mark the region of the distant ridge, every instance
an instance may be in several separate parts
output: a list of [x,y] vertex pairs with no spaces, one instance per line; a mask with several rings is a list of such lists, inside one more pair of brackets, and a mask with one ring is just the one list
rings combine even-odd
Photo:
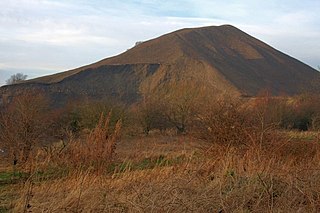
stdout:
[[142,43],[117,56],[105,59],[95,63],[69,71],[30,80],[20,84],[0,87],[0,98],[4,99],[15,95],[23,90],[32,89],[41,89],[58,103],[63,103],[72,98],[88,97],[93,98],[104,98],[113,97],[128,103],[138,101],[143,94],[156,89],[165,85],[181,81],[186,81],[205,86],[213,92],[227,92],[238,95],[249,96],[254,96],[264,89],[268,89],[274,95],[284,94],[291,95],[306,91],[319,92],[319,72],[307,65],[279,51],[238,29],[230,25],[191,28],[179,30]]

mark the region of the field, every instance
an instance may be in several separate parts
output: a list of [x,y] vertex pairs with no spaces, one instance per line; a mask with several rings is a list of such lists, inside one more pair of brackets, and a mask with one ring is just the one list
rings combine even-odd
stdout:
[[25,94],[15,99],[5,108],[0,110],[0,147],[1,151],[0,182],[0,212],[320,212],[320,100],[318,96],[304,95],[293,98],[274,98],[266,96],[248,100],[231,98],[224,96],[212,98],[201,97],[194,92],[180,90],[178,93],[172,92],[171,96],[160,94],[130,107],[125,107],[118,103],[94,102],[75,103],[60,109],[49,109],[46,97],[39,95]]
[[320,148],[316,133],[282,132],[280,141],[275,144],[269,144],[268,148],[260,146],[242,147],[217,145],[196,139],[190,136],[168,135],[156,133],[149,136],[142,136],[131,138],[123,138],[118,142],[113,162],[101,169],[87,168],[46,167],[35,162],[30,170],[14,174],[11,168],[1,168],[0,179],[1,183],[0,192],[1,201],[0,212],[12,211],[17,212],[318,212],[320,208]]

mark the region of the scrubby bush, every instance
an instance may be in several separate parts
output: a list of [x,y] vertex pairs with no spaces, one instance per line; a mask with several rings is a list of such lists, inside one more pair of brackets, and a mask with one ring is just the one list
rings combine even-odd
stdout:
[[163,102],[163,109],[164,115],[168,122],[175,127],[178,133],[183,133],[187,132],[198,110],[197,106],[201,101],[201,94],[205,94],[201,90],[201,88],[187,82],[182,82],[182,83],[169,86],[166,91],[162,91],[162,96],[160,95],[161,99]]
[[1,149],[5,150],[10,161],[14,165],[26,162],[29,158],[32,151],[46,135],[52,122],[48,109],[49,103],[47,98],[39,92],[35,93],[25,93],[15,97],[7,107],[1,113],[0,133]]
[[251,126],[249,120],[249,118],[247,114],[243,112],[241,108],[242,104],[239,100],[235,100],[227,99],[221,97],[217,97],[209,103],[205,104],[202,108],[201,112],[197,116],[197,118],[194,122],[192,129],[192,134],[197,137],[204,139],[211,142],[220,144],[225,145],[242,145],[247,143],[250,139],[248,134],[251,130]]
[[225,94],[224,94],[211,97],[211,101],[207,101],[202,104],[196,118],[193,123],[192,130],[192,134],[198,138],[204,139],[212,143],[229,146],[236,146],[245,147],[260,146],[272,143],[273,142],[279,140],[279,135],[276,130],[278,129],[284,109],[284,102],[280,100],[265,96],[249,100],[244,99],[240,99],[237,97],[229,97]]
[[282,117],[281,127],[287,129],[297,129],[302,131],[311,130],[315,130],[319,129],[320,104],[320,96],[313,94],[305,94],[299,96],[293,97],[287,104],[286,110]]
[[146,98],[134,108],[134,112],[136,113],[137,118],[137,122],[140,124],[145,135],[148,135],[151,130],[155,130],[156,129],[161,131],[161,132],[169,128],[173,127],[165,116],[163,103],[161,103],[157,98],[157,100],[153,97],[149,97],[147,98]]
[[87,101],[80,103],[74,102],[76,103],[71,103],[64,108],[60,113],[61,114],[60,119],[58,126],[64,132],[70,132],[74,134],[78,134],[85,130],[91,130],[95,128],[99,121],[101,115],[107,116],[110,111],[113,111],[109,120],[109,127],[110,129],[114,128],[118,120],[122,120],[125,127],[128,123],[128,111],[125,106],[119,103],[104,101],[91,101],[87,100]]
[[203,101],[202,98],[205,93],[201,87],[196,85],[191,82],[178,82],[166,85],[149,94],[145,94],[142,102],[138,105],[139,119],[145,133],[149,132],[152,129],[157,129],[161,130],[175,128],[178,134],[182,134],[186,133],[189,129],[199,109],[197,105]]
[[18,83],[22,82],[26,80],[28,76],[22,73],[16,73],[18,74],[11,75],[11,77],[10,78],[6,80],[6,84],[9,85]]
[[116,147],[116,143],[119,139],[121,127],[122,123],[121,120],[117,120],[113,131],[110,131],[110,127],[112,115],[111,111],[107,115],[101,114],[99,119],[96,125],[85,137],[81,138],[70,138],[65,143],[54,146],[49,146],[43,149],[45,152],[44,158],[47,163],[52,166],[58,166],[68,168],[91,168],[95,170],[101,170],[106,169],[113,159],[115,152]]

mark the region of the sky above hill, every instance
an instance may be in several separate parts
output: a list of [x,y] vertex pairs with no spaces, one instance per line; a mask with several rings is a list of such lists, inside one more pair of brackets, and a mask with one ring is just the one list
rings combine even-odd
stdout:
[[258,0],[232,0],[228,1],[208,0],[103,0],[2,0],[0,6],[0,85],[4,84],[5,80],[15,73],[20,72],[26,74],[31,78],[54,73],[74,68],[91,63],[110,56],[116,55],[132,47],[136,41],[144,41],[181,28],[214,25],[231,24],[287,54],[294,57],[315,68],[320,64],[320,20],[318,15],[320,7],[320,0],[270,0],[266,1]]

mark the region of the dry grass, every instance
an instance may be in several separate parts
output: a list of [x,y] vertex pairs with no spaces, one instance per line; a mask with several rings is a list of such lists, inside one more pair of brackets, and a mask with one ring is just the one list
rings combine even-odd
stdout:
[[289,139],[293,141],[315,141],[320,142],[320,131],[285,131],[284,134],[286,134]]
[[[156,164],[152,167],[142,168],[129,164],[124,168],[120,169],[124,164],[117,164],[111,172],[103,173],[98,173],[93,170],[73,170],[66,176],[52,180],[40,181],[35,177],[31,178],[22,185],[19,193],[19,197],[14,204],[14,212],[22,212],[26,209],[33,212],[316,212],[320,211],[320,145],[315,142],[279,142],[267,147],[253,146],[248,149],[231,146],[214,145],[209,148],[207,143],[200,144],[204,149],[199,148],[198,142],[190,138],[180,136],[176,138],[171,136],[171,141],[166,141],[167,137],[142,138],[134,142],[130,141],[124,141],[124,147],[119,150],[118,154],[119,160],[129,161],[129,158],[124,158],[131,146],[135,155],[131,156],[135,163],[144,163],[144,159],[162,155],[167,160],[165,164]],[[159,150],[152,149],[147,152],[148,148],[156,146]],[[174,160],[183,155],[180,161]],[[177,149],[181,143],[181,150]],[[140,140],[140,144],[134,145]]]
[[[71,137],[68,143],[37,151],[30,160],[29,165],[26,169],[27,175],[19,181],[12,182],[9,178],[0,189],[1,200],[5,202],[0,208],[0,212],[8,209],[14,212],[320,212],[320,145],[316,137],[309,140],[301,140],[297,137],[291,137],[293,133],[281,134],[271,128],[252,128],[248,135],[246,143],[234,143],[235,136],[229,137],[227,130],[220,141],[213,143],[209,139],[202,141],[187,135],[153,135],[146,137],[125,138],[120,141],[121,146],[116,149],[121,123],[118,123],[112,132],[109,127],[110,115],[106,117],[102,116],[95,129],[82,138],[75,139]],[[222,143],[226,140],[231,143]]]
[[[111,113],[110,112],[106,118],[102,113],[96,127],[91,131],[83,138],[74,138],[70,133],[69,139],[66,143],[62,142],[53,145],[37,151],[37,154],[34,154],[35,158],[33,163],[33,167],[39,168],[48,167],[62,167],[75,169],[86,168],[84,169],[102,170],[112,162],[114,154],[116,147],[116,143],[119,139],[121,126],[121,122],[120,120],[116,123],[114,131],[110,132],[109,124],[110,124]],[[43,160],[39,165],[39,159]]]

